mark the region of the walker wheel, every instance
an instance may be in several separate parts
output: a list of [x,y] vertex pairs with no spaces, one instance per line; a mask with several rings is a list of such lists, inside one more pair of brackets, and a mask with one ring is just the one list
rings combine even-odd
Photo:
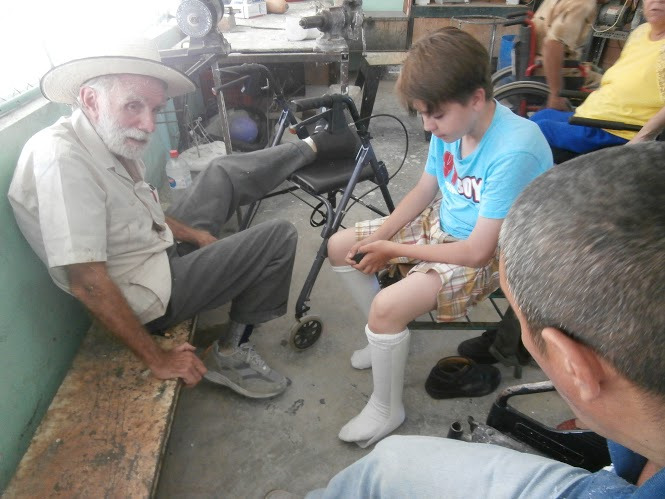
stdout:
[[296,350],[304,350],[312,346],[318,340],[322,333],[323,329],[323,324],[321,318],[315,315],[309,315],[301,318],[294,325],[291,330],[290,339],[291,343]]

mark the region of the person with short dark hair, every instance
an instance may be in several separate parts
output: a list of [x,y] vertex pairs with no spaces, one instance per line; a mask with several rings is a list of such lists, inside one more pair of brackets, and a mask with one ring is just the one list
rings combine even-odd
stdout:
[[[423,436],[391,436],[377,445],[374,451],[337,474],[325,488],[308,493],[307,499],[360,497],[409,498],[482,498],[552,497],[573,499],[642,498],[665,498],[665,333],[665,144],[655,142],[595,152],[558,165],[531,182],[514,203],[501,228],[501,285],[520,322],[524,344],[577,416],[590,429],[607,438],[613,466],[593,473],[558,461],[489,444]],[[267,497],[296,497],[276,494]]]
[[[551,152],[537,126],[493,100],[487,51],[474,37],[456,28],[445,28],[425,36],[413,45],[404,64],[396,86],[397,95],[404,105],[421,113],[425,130],[433,132],[425,170],[417,184],[404,198],[389,217],[357,223],[356,227],[336,233],[329,241],[328,254],[332,267],[368,319],[365,331],[369,344],[352,354],[351,363],[357,369],[372,368],[374,391],[363,411],[341,429],[338,438],[364,446],[373,444],[400,426],[405,417],[402,395],[403,379],[409,339],[408,322],[434,309],[438,321],[448,321],[464,315],[469,308],[498,288],[497,240],[502,221],[520,190],[552,164]],[[415,263],[406,278],[379,292],[374,273],[393,263]]]

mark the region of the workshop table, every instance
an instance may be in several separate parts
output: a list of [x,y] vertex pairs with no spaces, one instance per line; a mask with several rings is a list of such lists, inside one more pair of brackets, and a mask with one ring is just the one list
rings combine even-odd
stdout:
[[[188,76],[192,76],[206,65],[212,69],[215,88],[221,85],[220,67],[246,63],[268,64],[273,63],[328,63],[332,62],[339,63],[340,71],[339,83],[341,93],[348,93],[349,51],[345,42],[333,50],[324,50],[319,47],[315,38],[296,41],[287,40],[286,21],[288,17],[302,17],[315,15],[317,6],[322,2],[312,1],[290,3],[286,14],[268,14],[247,19],[235,17],[235,27],[223,30],[223,35],[230,48],[222,53],[188,52],[188,37],[171,49],[160,51],[163,61],[178,67],[188,65],[189,69],[183,69]],[[227,113],[223,93],[218,91],[217,97],[222,135],[227,154],[232,154]]]
[[339,81],[342,93],[347,93],[349,72],[349,53],[348,46],[338,50],[324,51],[318,47],[316,39],[309,39],[298,41],[291,41],[287,39],[286,22],[287,17],[304,17],[316,14],[316,5],[322,3],[314,1],[299,2],[289,3],[289,8],[285,14],[268,14],[248,19],[235,17],[236,28],[222,33],[231,46],[231,52],[226,56],[218,58],[219,65],[243,63],[305,63],[309,62],[320,63],[340,63]]

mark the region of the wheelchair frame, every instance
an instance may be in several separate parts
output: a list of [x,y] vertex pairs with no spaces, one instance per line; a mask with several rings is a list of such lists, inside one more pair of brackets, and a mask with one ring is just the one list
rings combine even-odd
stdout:
[[[310,308],[308,304],[317,276],[327,256],[327,244],[329,239],[341,226],[349,201],[353,200],[381,216],[388,215],[374,206],[364,202],[352,193],[359,181],[370,180],[378,185],[389,213],[394,210],[394,204],[388,190],[389,175],[384,163],[377,159],[370,141],[371,137],[365,120],[361,120],[353,100],[347,95],[335,94],[312,98],[296,99],[291,102],[296,112],[325,109],[311,117],[299,122],[294,111],[285,98],[281,89],[266,66],[258,64],[245,64],[223,68],[223,72],[232,72],[243,76],[214,89],[219,90],[246,80],[255,74],[265,77],[274,94],[274,102],[281,110],[275,135],[268,147],[279,145],[287,128],[302,138],[309,136],[308,127],[324,117],[333,131],[348,126],[344,112],[348,110],[362,144],[352,165],[348,160],[318,161],[295,172],[287,179],[291,186],[268,194],[264,199],[301,190],[318,200],[325,209],[324,222],[321,234],[322,241],[298,297],[295,308],[295,323],[290,332],[290,343],[298,350],[309,349],[319,338],[323,331],[323,320],[317,315],[306,315]],[[316,184],[317,174],[331,169],[341,169],[347,172],[349,177],[345,185],[341,186],[334,182],[322,185]],[[240,230],[247,228],[258,210],[260,201],[252,204],[240,222]],[[337,200],[338,193],[342,197]]]
[[[491,82],[494,88],[494,96],[497,101],[511,104],[507,107],[520,116],[527,117],[529,113],[542,109],[550,93],[548,85],[542,81],[535,80],[535,71],[542,67],[542,63],[536,60],[536,43],[535,26],[532,19],[534,14],[531,10],[520,13],[508,14],[508,20],[503,26],[520,25],[517,41],[513,49],[514,55],[512,65],[495,72],[492,76]],[[563,68],[577,68],[581,74],[581,78],[586,78],[588,72],[586,67],[575,61],[566,60]],[[501,80],[511,75],[517,80],[509,83],[500,84]],[[521,49],[522,45],[528,45],[527,50]]]

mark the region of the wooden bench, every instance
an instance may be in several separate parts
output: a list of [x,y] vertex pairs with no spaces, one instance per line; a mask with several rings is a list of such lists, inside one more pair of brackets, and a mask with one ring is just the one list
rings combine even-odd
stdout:
[[[175,380],[164,381],[156,379],[130,351],[103,328],[93,325],[84,339],[65,378],[60,386],[3,496],[7,498],[50,497],[151,497],[155,490],[181,383]],[[164,337],[157,337],[157,341],[167,349],[190,340],[195,328],[195,318],[168,329]]]

